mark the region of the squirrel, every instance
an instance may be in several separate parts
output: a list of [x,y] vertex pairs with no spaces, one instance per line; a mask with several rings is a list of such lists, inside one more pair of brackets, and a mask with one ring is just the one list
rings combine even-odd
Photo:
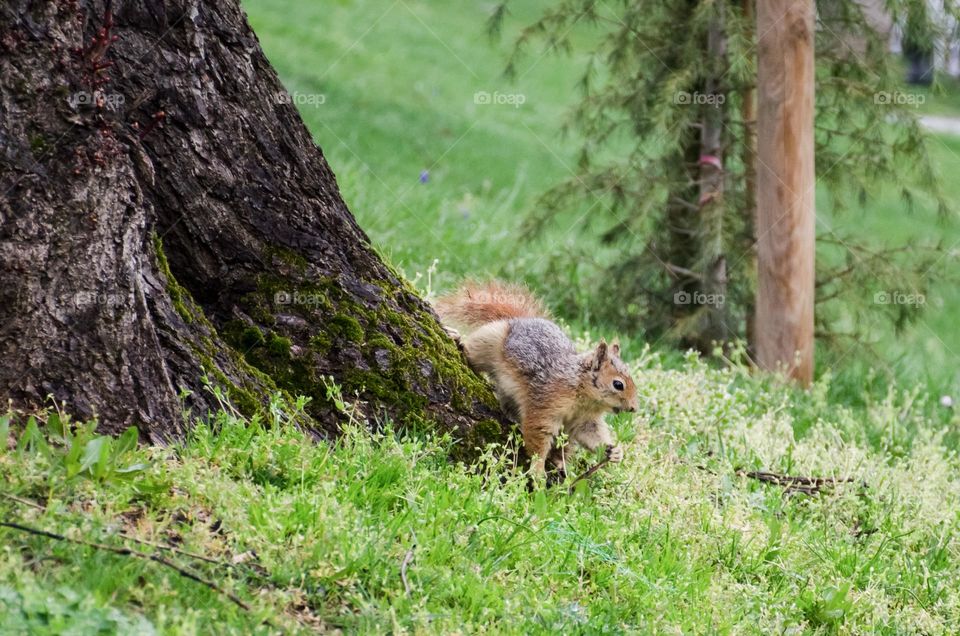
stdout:
[[[474,369],[488,375],[494,384],[499,402],[505,413],[519,423],[526,452],[534,460],[531,467],[534,473],[545,474],[547,456],[565,475],[564,453],[549,454],[556,438],[563,431],[580,446],[592,451],[604,445],[609,461],[620,462],[623,458],[622,448],[614,444],[611,432],[603,417],[607,412],[636,411],[638,407],[636,387],[628,369],[619,357],[620,347],[616,341],[609,345],[602,339],[593,351],[578,354],[572,341],[550,317],[542,303],[522,286],[494,281],[482,283],[468,281],[455,291],[436,300],[434,306]],[[466,336],[457,332],[456,328],[464,329]]]

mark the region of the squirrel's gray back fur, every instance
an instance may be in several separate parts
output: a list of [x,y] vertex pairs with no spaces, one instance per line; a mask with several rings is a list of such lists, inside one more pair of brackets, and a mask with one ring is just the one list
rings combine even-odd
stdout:
[[551,321],[540,318],[519,318],[509,320],[509,330],[504,343],[504,353],[533,387],[545,387],[555,381],[565,381],[574,386],[578,380],[579,356],[573,343],[559,327]]

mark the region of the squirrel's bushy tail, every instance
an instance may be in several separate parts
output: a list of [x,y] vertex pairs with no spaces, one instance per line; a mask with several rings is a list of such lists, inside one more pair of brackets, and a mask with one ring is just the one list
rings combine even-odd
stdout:
[[548,312],[539,300],[523,286],[495,281],[480,282],[474,281],[465,281],[456,291],[438,298],[433,304],[443,321],[462,328],[475,329],[487,323],[499,320],[527,317],[548,317]]

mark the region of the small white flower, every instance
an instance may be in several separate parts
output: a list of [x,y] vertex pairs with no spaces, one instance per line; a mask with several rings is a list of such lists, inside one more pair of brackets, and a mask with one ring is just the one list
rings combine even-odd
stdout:
[[951,408],[954,404],[953,398],[948,395],[943,395],[940,399],[940,405],[946,408]]

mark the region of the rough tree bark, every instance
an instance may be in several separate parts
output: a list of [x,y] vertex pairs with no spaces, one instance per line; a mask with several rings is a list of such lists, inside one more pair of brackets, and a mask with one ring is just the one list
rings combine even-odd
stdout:
[[403,420],[422,417],[468,441],[498,439],[506,428],[487,383],[468,370],[427,304],[376,253],[342,201],[333,174],[264,55],[236,0],[114,0],[8,0],[0,11],[0,396],[24,408],[45,404],[48,395],[80,417],[96,416],[107,433],[135,424],[146,439],[158,441],[179,435],[188,424],[183,408],[198,416],[219,406],[201,377],[220,387],[241,411],[256,412],[272,390],[312,397],[308,412],[317,431],[334,434],[338,415],[322,380],[331,375],[370,417],[384,413]]

